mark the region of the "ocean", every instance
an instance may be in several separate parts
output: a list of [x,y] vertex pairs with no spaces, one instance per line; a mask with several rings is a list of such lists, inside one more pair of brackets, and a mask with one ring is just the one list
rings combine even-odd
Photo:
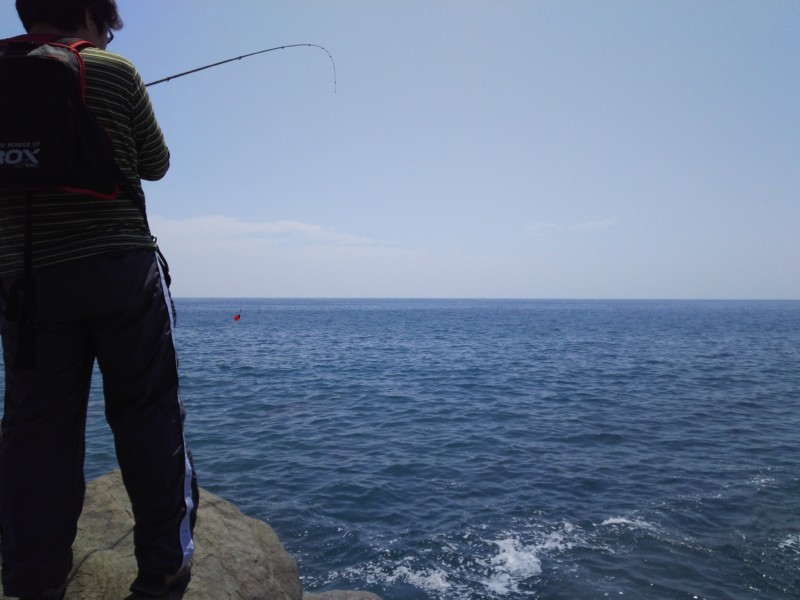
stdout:
[[[306,590],[364,589],[388,600],[710,599],[800,599],[800,301],[668,301],[177,299],[177,339],[187,434],[202,487],[235,503],[244,513],[270,523],[297,562]],[[104,416],[98,375],[90,402],[86,472],[89,479],[117,466]]]

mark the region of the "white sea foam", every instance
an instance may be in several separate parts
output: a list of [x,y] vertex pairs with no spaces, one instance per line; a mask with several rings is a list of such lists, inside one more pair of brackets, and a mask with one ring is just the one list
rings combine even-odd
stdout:
[[568,522],[563,522],[563,530],[550,532],[538,546],[541,550],[550,551],[562,551],[567,550],[573,547],[573,542],[569,536],[576,532],[576,527]]
[[531,577],[539,575],[542,571],[541,562],[536,553],[537,547],[526,547],[513,537],[505,539],[492,541],[499,549],[498,553],[490,559],[491,575],[480,583],[490,592],[501,596],[507,594],[517,592],[519,582]]
[[622,525],[634,528],[650,530],[652,531],[657,529],[656,526],[640,519],[631,519],[624,517],[613,517],[605,520],[600,524],[604,526]]
[[760,490],[766,487],[771,487],[776,484],[776,480],[774,477],[766,476],[758,476],[750,479],[748,483],[753,486]]
[[778,547],[783,550],[787,550],[795,552],[800,554],[800,533],[790,535],[778,544]]
[[388,583],[404,582],[412,585],[418,588],[431,592],[443,592],[448,590],[450,586],[446,573],[439,569],[428,569],[414,570],[402,564],[390,575],[385,578]]
[[415,568],[409,565],[408,561],[403,561],[399,565],[391,567],[380,562],[375,562],[348,568],[340,572],[333,572],[329,574],[328,581],[334,581],[339,578],[352,579],[361,579],[371,584],[378,583],[389,586],[401,583],[405,583],[434,594],[451,591],[452,585],[444,571],[436,568],[429,569],[423,568]]

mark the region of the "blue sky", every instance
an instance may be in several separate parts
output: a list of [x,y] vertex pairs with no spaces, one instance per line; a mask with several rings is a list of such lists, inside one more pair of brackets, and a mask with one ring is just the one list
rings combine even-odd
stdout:
[[[283,44],[310,43],[324,45],[335,58],[337,83],[327,54],[315,48],[288,49],[239,61],[151,88],[151,97],[172,152],[172,168],[164,180],[146,186],[151,225],[172,266],[175,296],[273,297],[676,298],[800,298],[800,3],[795,0],[551,1],[344,0],[275,2],[260,0],[118,0],[125,25],[109,48],[133,60],[146,82],[233,56]],[[0,36],[20,32],[12,1],[0,4]]]

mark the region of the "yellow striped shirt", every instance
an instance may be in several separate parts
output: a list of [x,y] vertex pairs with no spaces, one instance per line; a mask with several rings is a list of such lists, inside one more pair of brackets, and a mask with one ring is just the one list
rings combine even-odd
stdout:
[[[141,193],[141,179],[157,180],[164,176],[169,166],[169,153],[142,80],[130,61],[110,52],[94,48],[81,50],[86,69],[86,88],[87,104],[111,136],[116,161],[129,186]],[[154,244],[148,233],[140,209],[124,188],[116,199],[104,200],[85,195],[56,192],[39,192],[35,194],[33,204],[33,269],[37,269],[87,257],[136,248],[153,248]],[[0,192],[0,278],[20,273],[23,268],[25,199],[23,194]]]

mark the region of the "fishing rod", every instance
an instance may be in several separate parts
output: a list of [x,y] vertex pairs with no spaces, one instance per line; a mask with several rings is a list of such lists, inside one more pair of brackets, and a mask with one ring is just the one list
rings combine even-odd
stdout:
[[334,78],[334,93],[336,93],[337,80],[336,75],[336,69],[334,60],[330,52],[324,47],[320,45],[307,43],[301,44],[293,44],[280,46],[254,52],[235,57],[200,67],[164,78],[145,84],[147,87],[170,81],[171,80],[224,64],[256,55],[274,51],[297,47],[314,47],[323,50],[329,57],[332,63]]

